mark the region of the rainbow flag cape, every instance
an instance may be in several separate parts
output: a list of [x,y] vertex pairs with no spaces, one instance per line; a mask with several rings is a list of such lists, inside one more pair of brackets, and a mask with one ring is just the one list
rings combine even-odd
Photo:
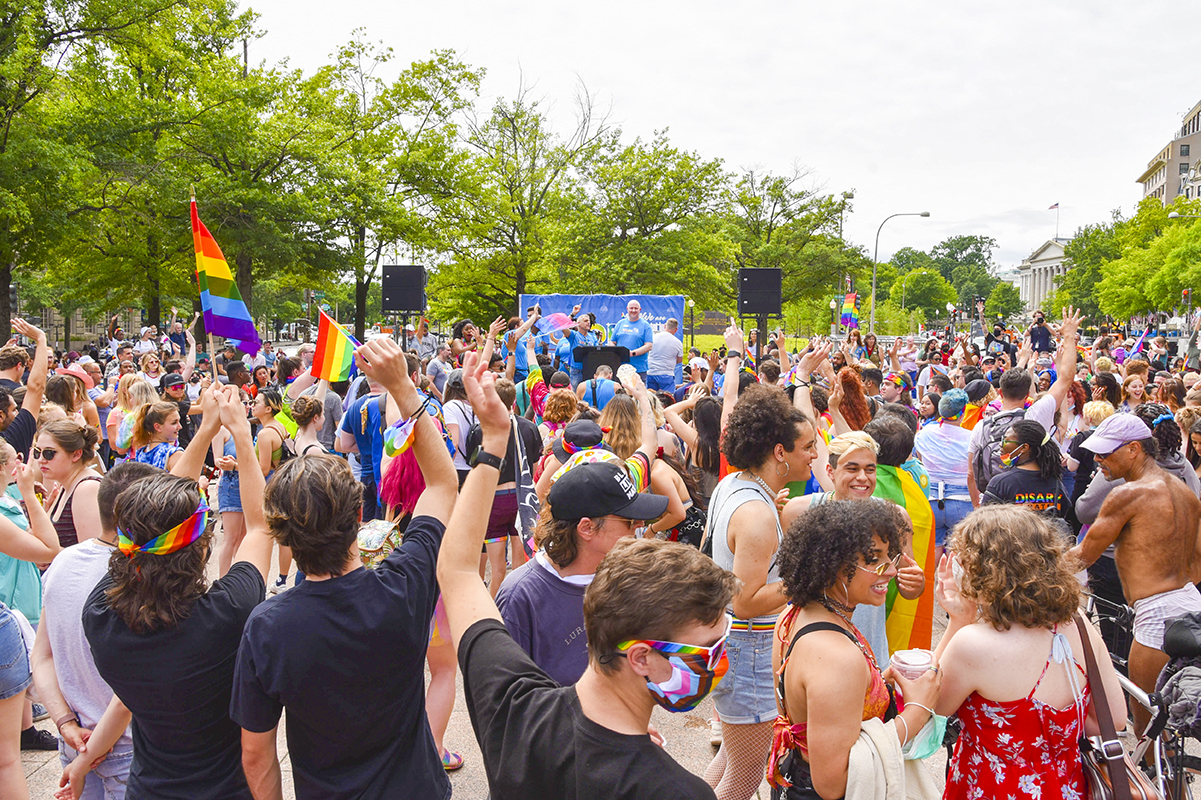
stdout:
[[968,403],[965,408],[960,420],[960,427],[973,431],[982,419],[987,404],[979,405]]
[[913,529],[912,548],[915,560],[922,566],[926,574],[926,588],[917,600],[906,600],[899,595],[895,582],[890,584],[886,602],[886,626],[890,652],[913,648],[931,649],[932,638],[935,566],[934,553],[934,519],[926,493],[929,481],[923,470],[915,477],[908,469],[880,464],[877,468],[877,486],[873,496],[893,502],[902,507],[910,518]]
[[842,308],[841,317],[841,324],[846,327],[859,328],[858,319],[859,315],[858,308],[858,301],[856,293],[848,293],[845,296]]
[[354,365],[353,353],[359,342],[335,321],[323,311],[319,311],[318,337],[311,372],[319,380],[323,379],[332,383],[349,380]]
[[191,199],[191,219],[197,268],[196,273],[206,331],[211,334],[234,340],[236,348],[252,356],[261,349],[261,342],[248,310],[240,295],[231,271],[218,245],[198,216],[196,201]]

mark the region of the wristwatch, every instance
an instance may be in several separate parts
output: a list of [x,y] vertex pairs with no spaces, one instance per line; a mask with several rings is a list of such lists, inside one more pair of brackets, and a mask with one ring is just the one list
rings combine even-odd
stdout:
[[480,464],[492,467],[500,471],[504,462],[504,459],[485,451],[482,445],[479,445],[469,459],[469,466],[473,468]]

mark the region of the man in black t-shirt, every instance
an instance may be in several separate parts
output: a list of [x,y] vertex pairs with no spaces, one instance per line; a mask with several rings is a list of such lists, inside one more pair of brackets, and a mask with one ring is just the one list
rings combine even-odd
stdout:
[[[494,391],[494,379],[475,354],[467,354],[464,370],[465,387],[482,429],[482,441],[451,518],[439,557],[438,578],[463,676],[468,712],[482,752],[492,798],[712,798],[713,789],[675,762],[646,732],[655,704],[672,711],[689,711],[705,697],[727,669],[724,648],[730,620],[724,612],[734,593],[735,578],[691,546],[651,539],[632,540],[634,520],[652,515],[662,504],[639,492],[621,466],[602,464],[578,466],[591,470],[571,513],[606,522],[617,541],[599,566],[584,596],[584,624],[590,661],[577,685],[562,688],[547,676],[511,638],[478,574],[478,557],[510,429],[509,410]],[[694,652],[682,655],[681,644]]]
[[281,774],[275,740],[281,713],[286,707],[288,744],[296,798],[449,798],[451,789],[427,719],[424,692],[424,663],[438,591],[434,570],[445,524],[456,497],[458,478],[442,438],[427,412],[407,372],[406,358],[394,341],[383,337],[356,349],[356,362],[366,375],[387,389],[404,417],[417,419],[412,448],[425,484],[401,544],[377,569],[364,570],[358,556],[357,539],[362,503],[361,489],[345,460],[324,453],[300,456],[278,468],[263,499],[271,533],[282,546],[289,546],[306,580],[255,609],[247,621],[235,668],[230,716],[243,730],[243,765],[255,797],[280,797]]

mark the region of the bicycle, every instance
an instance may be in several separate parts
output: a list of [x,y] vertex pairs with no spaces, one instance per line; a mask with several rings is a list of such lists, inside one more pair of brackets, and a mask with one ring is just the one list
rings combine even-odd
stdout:
[[[1185,753],[1185,741],[1197,738],[1188,733],[1182,733],[1169,725],[1169,706],[1160,692],[1146,693],[1127,676],[1128,651],[1133,637],[1134,610],[1123,604],[1116,604],[1087,593],[1085,614],[1100,627],[1128,704],[1133,700],[1149,711],[1151,721],[1141,734],[1133,730],[1136,742],[1130,756],[1133,763],[1140,765],[1164,798],[1183,800],[1201,799],[1201,783],[1196,783],[1201,777],[1201,758]],[[1098,737],[1090,737],[1096,748],[1104,747]]]

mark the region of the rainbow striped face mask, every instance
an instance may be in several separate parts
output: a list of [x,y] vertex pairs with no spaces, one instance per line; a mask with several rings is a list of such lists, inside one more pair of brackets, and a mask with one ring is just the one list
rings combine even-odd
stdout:
[[140,546],[136,545],[124,531],[118,530],[118,547],[125,555],[130,556],[135,552],[157,555],[166,555],[177,551],[193,543],[204,533],[210,508],[202,501],[200,505],[194,513],[178,525],[166,532]]

